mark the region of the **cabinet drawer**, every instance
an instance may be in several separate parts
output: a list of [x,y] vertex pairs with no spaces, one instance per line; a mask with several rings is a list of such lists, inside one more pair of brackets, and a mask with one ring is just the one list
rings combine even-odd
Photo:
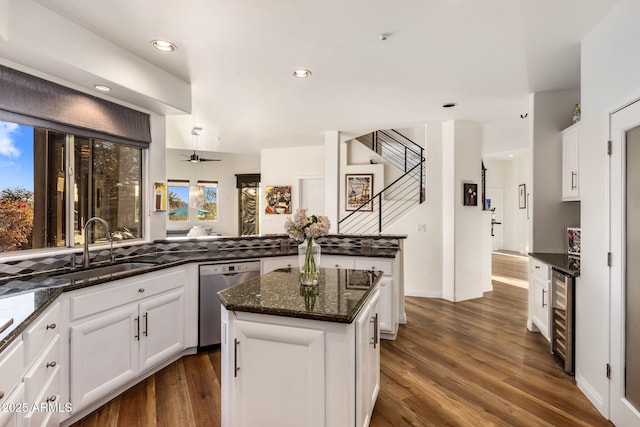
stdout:
[[530,270],[531,274],[534,274],[539,277],[544,279],[549,280],[549,268],[547,264],[535,258],[530,257],[529,260]]
[[55,336],[50,342],[34,362],[25,375],[23,380],[25,384],[25,397],[27,402],[34,402],[43,389],[46,383],[48,378],[56,372],[55,368],[59,365],[60,361],[60,341],[59,336]]
[[56,366],[50,376],[41,393],[33,403],[32,411],[28,412],[25,416],[25,426],[36,427],[58,425],[59,412],[64,410],[64,403],[60,401],[59,373],[60,367]]
[[23,339],[25,346],[25,361],[27,365],[33,360],[44,347],[51,338],[58,335],[60,330],[61,314],[60,304],[57,302],[42,315],[28,328],[23,333]]
[[355,269],[374,270],[378,271],[382,271],[384,275],[392,275],[392,261],[383,260],[372,258],[370,259],[357,259],[355,262]]
[[263,274],[282,268],[298,268],[298,256],[287,256],[285,257],[276,257],[272,258],[262,259],[261,264],[261,270]]
[[0,372],[2,373],[0,376],[0,403],[4,403],[5,399],[7,399],[14,387],[21,382],[24,366],[24,347],[22,339],[18,339],[0,354]]
[[334,256],[328,255],[327,256],[321,255],[320,262],[320,266],[323,268],[333,268],[350,269],[354,269],[354,260],[352,259],[338,256]]
[[22,426],[22,421],[23,413],[25,409],[24,388],[23,384],[18,384],[14,391],[3,399],[0,399],[4,410],[0,411],[0,426],[7,427]]
[[94,287],[75,295],[70,298],[70,320],[74,320],[152,296],[184,285],[186,275],[184,269],[148,273],[131,278],[119,280]]

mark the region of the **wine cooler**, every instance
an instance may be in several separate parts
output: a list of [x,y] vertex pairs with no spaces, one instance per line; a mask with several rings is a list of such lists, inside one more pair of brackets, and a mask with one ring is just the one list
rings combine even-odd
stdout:
[[575,317],[574,312],[574,291],[575,281],[574,277],[555,269],[552,269],[551,298],[551,354],[557,360],[567,373],[574,375],[574,321]]

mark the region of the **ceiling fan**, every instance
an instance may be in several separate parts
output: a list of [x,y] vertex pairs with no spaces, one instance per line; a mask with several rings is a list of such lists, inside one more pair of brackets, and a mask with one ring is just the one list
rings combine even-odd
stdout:
[[[201,157],[197,154],[195,148],[193,152],[190,156],[185,155],[181,155],[187,158],[183,160],[195,163],[211,161],[220,161],[220,159],[215,159],[203,158]],[[191,132],[195,139],[196,138],[202,133],[203,129],[204,128],[198,127],[194,127]]]

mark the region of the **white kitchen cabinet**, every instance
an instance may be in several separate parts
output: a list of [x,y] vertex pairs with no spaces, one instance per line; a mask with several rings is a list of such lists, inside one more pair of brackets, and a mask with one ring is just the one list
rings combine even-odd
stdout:
[[530,317],[529,330],[539,331],[549,341],[550,309],[549,303],[550,301],[550,269],[548,265],[535,258],[530,258],[529,295],[529,313]]
[[165,361],[185,348],[185,294],[184,279],[186,275],[183,268],[177,268],[122,280],[75,292],[69,299],[73,320],[70,326],[70,397],[74,412],[79,410],[138,378],[140,374]]
[[367,427],[380,386],[379,331],[377,322],[379,294],[376,287],[353,322],[348,324],[235,311],[222,310],[223,339],[221,344],[222,372],[222,427],[276,426],[280,427],[315,426],[350,426]]
[[261,259],[261,274],[263,275],[272,271],[282,268],[298,268],[298,255],[294,256],[289,256],[266,258]]
[[326,255],[321,255],[320,264],[320,268],[332,268],[351,269],[355,269],[355,260],[351,257],[344,256]]
[[357,342],[356,349],[356,426],[368,426],[380,388],[380,373],[379,314],[378,310],[379,300],[379,294],[375,293],[356,320],[356,338]]
[[354,268],[378,271],[384,272],[379,284],[380,292],[379,312],[380,332],[383,339],[395,339],[399,325],[400,301],[402,299],[399,289],[398,269],[394,268],[394,260],[382,258],[367,258],[361,257],[355,259]]
[[[23,384],[19,382],[10,394],[0,397],[0,401],[3,409],[0,413],[0,427],[22,427],[24,424],[24,413],[29,404],[25,407],[24,388]],[[0,364],[0,370],[2,367]]]
[[580,124],[579,122],[562,131],[562,160],[563,164],[562,177],[562,201],[580,201],[579,174],[579,157],[580,135]]

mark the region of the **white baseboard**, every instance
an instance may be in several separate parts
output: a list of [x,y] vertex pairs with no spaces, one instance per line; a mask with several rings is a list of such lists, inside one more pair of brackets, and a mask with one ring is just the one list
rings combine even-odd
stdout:
[[581,391],[596,408],[605,418],[609,419],[609,413],[607,405],[605,404],[603,396],[598,393],[583,377],[576,373],[576,382],[577,386]]

